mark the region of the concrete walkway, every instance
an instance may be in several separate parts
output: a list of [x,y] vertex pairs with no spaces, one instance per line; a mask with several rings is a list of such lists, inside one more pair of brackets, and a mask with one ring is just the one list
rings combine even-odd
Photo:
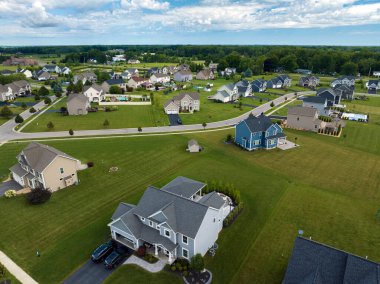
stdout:
[[166,264],[163,260],[159,259],[157,262],[152,264],[145,261],[133,255],[132,255],[123,263],[126,264],[134,264],[148,271],[148,272],[155,273],[162,271]]
[[22,283],[25,284],[38,284],[38,282],[37,282],[32,278],[15,263],[6,255],[1,251],[0,252],[0,263],[2,263],[11,274]]

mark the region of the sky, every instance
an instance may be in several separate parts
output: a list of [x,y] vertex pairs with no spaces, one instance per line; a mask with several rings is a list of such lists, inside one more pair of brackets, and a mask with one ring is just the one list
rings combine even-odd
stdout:
[[73,45],[114,44],[196,44],[283,45],[357,45],[380,46],[380,0],[205,0],[36,0],[0,0],[0,46],[39,45]]

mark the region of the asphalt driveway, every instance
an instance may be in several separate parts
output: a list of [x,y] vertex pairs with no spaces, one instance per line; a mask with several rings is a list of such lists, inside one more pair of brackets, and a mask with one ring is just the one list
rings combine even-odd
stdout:
[[[115,269],[110,270],[106,269],[103,263],[94,263],[90,258],[84,265],[68,278],[62,284],[99,284],[103,282]],[[124,263],[127,258],[132,254],[131,250],[121,245],[118,245],[118,251],[123,250],[121,251],[125,252],[124,258],[120,263]]]
[[22,189],[22,186],[21,186],[16,182],[13,180],[9,180],[11,181],[7,181],[0,184],[0,197],[3,196],[6,191],[11,189],[16,190]]
[[177,122],[180,121],[181,121],[180,116],[177,114],[168,114],[169,122],[170,122],[170,126],[176,126],[181,125]]

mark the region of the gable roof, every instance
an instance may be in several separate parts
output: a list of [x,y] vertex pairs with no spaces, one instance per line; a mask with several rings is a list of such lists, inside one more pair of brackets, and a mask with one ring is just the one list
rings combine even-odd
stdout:
[[85,85],[83,91],[84,92],[85,92],[91,88],[95,89],[96,91],[101,92],[103,90],[101,86],[95,83],[89,86]]
[[295,106],[293,107],[289,107],[288,110],[288,115],[304,116],[309,117],[315,117],[318,112],[316,108],[299,106]]
[[181,70],[179,71],[178,71],[174,74],[178,74],[182,76],[187,76],[192,75],[192,72],[191,71]]
[[194,139],[192,139],[188,141],[188,147],[195,146],[199,146],[198,142]]
[[32,142],[22,150],[23,157],[23,161],[24,161],[33,169],[39,172],[41,172],[58,156],[60,156],[75,160],[77,160],[69,155],[54,148],[47,145],[41,144],[36,142]]
[[81,93],[77,94],[73,93],[68,96],[67,103],[69,105],[76,105],[80,107],[85,106],[89,103],[89,101],[88,97]]
[[[163,187],[160,189],[180,196],[182,196],[188,198],[189,198],[206,186],[206,184],[201,182],[190,179],[185,177],[179,176],[173,180]],[[193,141],[197,143],[194,139]]]
[[322,283],[326,284],[345,283],[357,283],[376,284],[380,283],[380,266],[379,264],[351,254],[317,242],[299,237],[296,237],[292,253],[283,282],[283,284],[298,283],[308,283],[313,284]]
[[257,132],[263,132],[267,131],[267,129],[273,125],[273,124],[270,118],[262,114],[260,116],[256,117],[254,115],[250,114],[247,119],[244,120],[244,121],[247,125],[249,129],[252,133]]
[[124,79],[110,79],[106,81],[107,84],[111,86],[112,85],[125,84],[125,83]]
[[318,104],[325,104],[326,102],[326,98],[324,97],[313,96],[310,96],[303,98],[303,101],[306,102]]
[[114,212],[111,218],[113,220],[115,220],[119,218],[135,207],[135,205],[129,204],[123,202],[122,201]]
[[198,202],[205,205],[213,208],[220,209],[225,203],[224,199],[216,192],[214,191],[203,196]]

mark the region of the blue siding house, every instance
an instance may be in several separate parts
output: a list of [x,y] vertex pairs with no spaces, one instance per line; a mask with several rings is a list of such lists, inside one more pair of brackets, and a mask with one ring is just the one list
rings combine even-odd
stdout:
[[250,151],[258,149],[271,149],[276,148],[280,144],[285,143],[286,137],[281,127],[277,123],[272,123],[271,119],[263,114],[257,117],[250,114],[248,118],[242,121],[235,126],[235,143],[239,145],[245,149]]

